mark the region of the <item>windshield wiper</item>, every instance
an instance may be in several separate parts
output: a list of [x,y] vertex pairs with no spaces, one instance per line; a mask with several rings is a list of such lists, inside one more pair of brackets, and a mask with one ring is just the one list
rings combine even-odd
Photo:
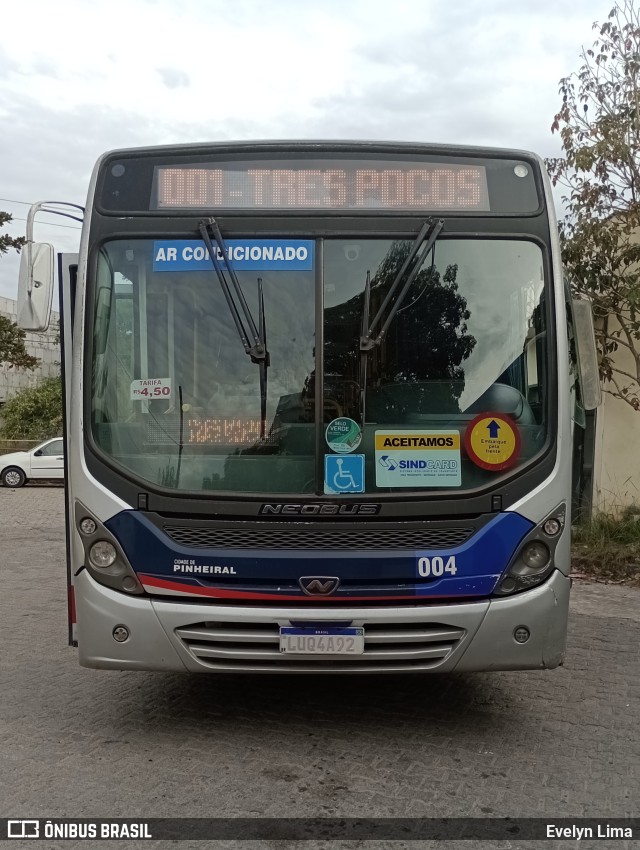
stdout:
[[[374,318],[365,332],[364,328],[369,316],[369,293],[365,291],[365,301],[363,307],[363,319],[362,324],[363,330],[360,341],[360,352],[367,352],[378,346],[383,340],[392,322],[408,293],[427,256],[433,247],[444,226],[444,220],[441,219],[434,223],[430,218],[423,226],[415,240],[408,255],[396,276],[383,302]],[[409,273],[378,334],[374,338],[374,333],[404,276],[409,269]]]
[[[435,222],[430,218],[424,224],[414,242],[409,253],[397,274],[387,294],[373,320],[369,323],[371,286],[369,270],[367,272],[361,325],[360,348],[360,412],[362,424],[364,427],[366,386],[368,357],[369,352],[382,343],[394,318],[397,314],[425,260],[435,243],[444,226],[444,220],[440,219]],[[396,291],[402,282],[406,273],[406,278],[378,334],[374,335]]]
[[[223,293],[243,347],[252,362],[259,365],[260,373],[261,420],[260,429],[260,439],[264,441],[266,434],[266,413],[268,378],[267,371],[270,364],[270,358],[266,341],[266,325],[262,279],[258,277],[258,324],[254,320],[241,288],[236,274],[229,260],[226,246],[218,225],[213,217],[200,222],[199,229],[210,256]],[[224,269],[218,257],[218,249],[231,281],[231,288],[225,274]],[[212,241],[209,229],[213,235]],[[244,322],[248,328],[247,334]]]

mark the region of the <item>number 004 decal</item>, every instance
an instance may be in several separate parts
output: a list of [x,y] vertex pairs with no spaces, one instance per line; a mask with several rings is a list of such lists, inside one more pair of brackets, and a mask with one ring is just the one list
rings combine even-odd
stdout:
[[457,572],[456,560],[455,556],[450,556],[446,559],[440,556],[422,557],[418,559],[418,572],[420,577],[442,577],[446,572],[454,576]]

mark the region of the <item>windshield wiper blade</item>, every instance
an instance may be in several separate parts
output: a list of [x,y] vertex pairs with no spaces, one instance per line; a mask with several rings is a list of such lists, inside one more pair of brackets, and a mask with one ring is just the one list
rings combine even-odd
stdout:
[[[361,324],[359,381],[360,393],[360,414],[362,428],[365,423],[366,388],[368,360],[369,352],[381,344],[392,322],[408,293],[411,286],[444,226],[444,220],[441,219],[434,223],[430,218],[424,224],[410,249],[409,253],[397,274],[387,294],[373,320],[369,323],[371,289],[370,272],[367,271]],[[378,334],[374,336],[376,329],[401,282],[408,270],[409,273]]]
[[[361,347],[360,362],[359,384],[360,396],[360,409],[361,427],[364,427],[365,421],[365,408],[368,354],[368,350]],[[361,341],[366,337],[368,330],[370,303],[370,290],[371,286],[370,279],[370,270],[367,270],[364,294],[364,299],[361,326]]]
[[[229,260],[227,248],[218,225],[213,217],[199,222],[199,231],[205,243],[234,323],[245,352],[260,368],[260,387],[261,409],[260,440],[264,440],[266,433],[267,375],[270,359],[266,341],[266,325],[262,279],[258,277],[258,324],[254,320],[241,288],[236,274]],[[231,281],[231,287],[227,280],[224,269],[218,257],[218,250]],[[245,328],[245,322],[248,328],[248,334]],[[213,235],[212,241],[209,229]]]
[[[365,322],[368,322],[369,306],[369,295],[365,294],[365,301],[363,308],[362,332],[360,342],[360,352],[367,352],[378,346],[383,340],[392,322],[408,293],[411,286],[444,226],[444,220],[440,219],[434,223],[432,219],[428,219],[424,224],[414,242],[408,255],[396,276],[383,302],[374,318],[365,331]],[[409,272],[378,334],[374,336],[377,327],[380,323],[387,308],[407,271]]]
[[262,280],[259,276],[258,280],[258,290],[259,310],[258,319],[259,333],[266,355],[265,359],[259,360],[260,378],[261,413],[260,439],[264,441],[266,434],[268,379],[269,354],[267,350],[266,325]]
[[[200,222],[199,229],[208,250],[234,322],[245,351],[251,358],[252,362],[269,361],[269,356],[265,342],[261,337],[258,328],[247,304],[235,271],[229,261],[225,242],[215,219],[211,218]],[[238,300],[253,340],[252,344],[243,324],[243,321],[219,260],[216,248],[220,251],[224,264],[231,279],[235,295]],[[210,227],[216,243],[215,249],[209,232]]]

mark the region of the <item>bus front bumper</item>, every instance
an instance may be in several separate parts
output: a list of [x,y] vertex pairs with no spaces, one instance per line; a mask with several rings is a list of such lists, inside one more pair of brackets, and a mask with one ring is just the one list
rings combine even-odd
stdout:
[[[484,671],[552,668],[562,664],[565,649],[570,580],[558,570],[541,586],[513,597],[489,599],[473,602],[389,607],[248,607],[168,601],[126,595],[97,584],[85,569],[74,579],[80,664],[91,668],[202,672],[283,673],[351,673]],[[317,625],[348,622],[365,630],[364,654],[349,656],[297,656],[279,652],[279,627],[307,623]],[[124,626],[129,636],[119,643],[114,637],[127,634],[118,628]]]

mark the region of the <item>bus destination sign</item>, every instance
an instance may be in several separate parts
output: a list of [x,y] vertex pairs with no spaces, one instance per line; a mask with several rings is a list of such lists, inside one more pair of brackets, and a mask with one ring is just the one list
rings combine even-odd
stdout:
[[401,211],[426,210],[489,211],[486,168],[482,165],[401,161],[385,162],[373,161],[325,160],[291,164],[284,161],[250,161],[239,163],[156,166],[153,208],[159,210],[194,208],[207,209],[306,210]]

